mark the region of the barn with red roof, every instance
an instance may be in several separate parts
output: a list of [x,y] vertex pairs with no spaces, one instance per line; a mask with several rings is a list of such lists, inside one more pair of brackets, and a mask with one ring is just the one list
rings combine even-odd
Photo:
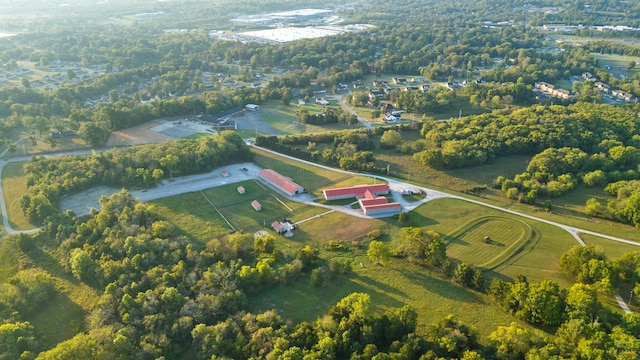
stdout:
[[259,172],[260,178],[280,191],[290,196],[293,196],[304,192],[304,188],[298,184],[294,182],[291,178],[284,176],[271,169],[264,169]]
[[358,185],[351,187],[328,189],[324,190],[323,193],[326,200],[335,200],[353,198],[357,199],[364,214],[369,216],[378,215],[386,215],[388,216],[397,214],[402,211],[402,205],[398,202],[389,202],[386,197],[381,195],[386,195],[390,193],[390,187],[386,184],[375,184],[371,185]]
[[326,200],[335,200],[353,198],[364,198],[367,191],[368,192],[374,195],[384,195],[388,194],[390,190],[388,184],[366,184],[362,185],[358,185],[350,187],[327,189],[322,192]]

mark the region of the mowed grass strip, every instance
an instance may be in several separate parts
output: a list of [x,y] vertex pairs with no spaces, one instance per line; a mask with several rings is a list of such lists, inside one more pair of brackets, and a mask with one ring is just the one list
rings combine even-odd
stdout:
[[[236,183],[203,190],[204,195],[216,206],[220,207],[241,202],[246,201],[253,197],[260,196],[264,196],[268,190],[265,185],[258,183],[258,181],[242,181],[237,183]],[[240,194],[237,189],[237,188],[241,186],[245,189],[245,194]]]
[[19,230],[26,230],[35,228],[40,226],[29,221],[17,203],[22,195],[29,194],[24,182],[25,178],[22,167],[24,163],[9,163],[4,166],[2,170],[2,185],[8,214],[6,214],[12,228]]
[[251,149],[254,154],[254,162],[261,167],[272,169],[283,175],[291,178],[300,185],[309,190],[311,194],[318,196],[322,196],[322,190],[327,188],[344,187],[359,184],[368,184],[373,183],[372,179],[368,177],[347,174],[318,167],[290,159],[254,148]]
[[213,208],[200,192],[188,193],[156,200],[151,202],[153,212],[161,218],[170,222],[176,226],[176,231],[180,234],[188,236],[191,240],[202,245],[205,244],[214,237],[231,232],[232,230],[224,220]]
[[[264,193],[258,197],[251,197],[244,201],[218,209],[231,223],[237,230],[242,230],[246,232],[253,232],[265,229],[269,229],[272,222],[276,220],[281,221],[292,212],[284,206],[273,196],[269,194]],[[252,200],[256,200],[262,205],[262,210],[256,211],[251,204]]]
[[[471,222],[466,224],[459,230],[448,236],[449,244],[447,250],[448,256],[475,266],[488,269],[496,266],[507,260],[520,247],[531,237],[531,228],[526,224],[520,221],[496,216],[489,216],[476,219]],[[489,237],[489,242],[485,242],[485,237]]]
[[624,254],[628,252],[636,252],[640,251],[640,243],[637,245],[626,244],[591,235],[579,233],[579,237],[588,245],[592,245],[601,248],[604,252],[608,259],[612,260],[620,257]]

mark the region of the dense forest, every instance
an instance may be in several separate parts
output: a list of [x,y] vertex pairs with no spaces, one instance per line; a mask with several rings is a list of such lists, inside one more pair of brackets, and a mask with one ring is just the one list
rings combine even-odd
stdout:
[[[529,155],[525,171],[512,176],[498,176],[493,184],[509,201],[540,205],[538,200],[563,196],[581,186],[602,189],[608,197],[589,198],[585,206],[586,214],[640,227],[640,127],[639,104],[606,104],[592,81],[573,81],[574,98],[543,100],[533,92],[536,82],[567,82],[589,72],[612,87],[640,96],[640,73],[633,62],[626,66],[630,76],[618,76],[606,70],[592,54],[640,55],[637,45],[620,40],[638,38],[640,31],[593,30],[587,26],[600,24],[640,27],[640,1],[537,1],[399,0],[392,3],[281,1],[249,1],[69,1],[63,6],[47,1],[20,2],[0,0],[0,32],[15,35],[0,38],[0,149],[16,155],[20,141],[46,142],[53,151],[60,145],[53,132],[72,131],[93,151],[87,155],[51,157],[35,156],[23,166],[27,192],[18,201],[28,220],[44,225],[40,233],[14,235],[0,239],[0,247],[20,254],[15,274],[0,266],[0,354],[0,359],[379,359],[636,359],[640,350],[640,315],[614,311],[603,299],[624,290],[640,295],[640,256],[634,251],[609,259],[598,246],[571,247],[558,259],[561,272],[574,284],[565,288],[553,281],[533,282],[523,276],[505,277],[448,257],[446,234],[404,224],[405,213],[390,221],[401,225],[397,235],[375,230],[352,243],[377,269],[391,262],[412,265],[440,280],[486,298],[515,320],[483,336],[452,314],[418,331],[419,312],[405,305],[377,312],[369,294],[357,292],[342,298],[313,321],[292,322],[275,309],[252,314],[248,301],[274,288],[320,289],[356,277],[350,257],[325,259],[318,241],[295,248],[283,246],[274,236],[235,232],[213,234],[202,244],[125,191],[100,199],[101,208],[81,217],[59,210],[60,198],[99,185],[121,188],[149,189],[164,179],[205,172],[224,165],[252,160],[253,154],[238,133],[224,131],[212,136],[104,151],[110,133],[159,118],[214,114],[250,103],[276,102],[288,106],[296,97],[309,102],[318,88],[337,96],[345,84],[356,85],[365,77],[420,76],[437,85],[425,91],[392,91],[370,104],[369,86],[342,94],[349,105],[367,107],[379,118],[383,102],[420,116],[418,121],[391,126],[283,136],[257,136],[255,144],[297,157],[345,169],[381,174],[389,171],[375,156],[379,149],[410,157],[411,165],[443,171],[481,166],[512,155]],[[237,15],[329,7],[348,24],[366,23],[375,26],[364,31],[279,44],[232,41],[211,37],[210,30],[228,33],[269,28],[264,24],[232,21]],[[76,335],[56,344],[45,343],[34,322],[41,308],[64,292],[57,276],[97,293],[97,301],[84,309],[70,326]],[[333,105],[314,112],[303,109],[296,114],[301,125],[357,125],[358,117]],[[538,26],[551,23],[585,25],[566,34],[586,39],[583,43],[558,43]],[[463,109],[472,113],[442,121],[431,118]],[[36,69],[55,73],[56,85],[35,74]],[[465,86],[453,91],[443,85],[464,79]],[[421,138],[409,144],[402,141],[406,133]],[[250,85],[264,76],[270,78],[257,88]]]

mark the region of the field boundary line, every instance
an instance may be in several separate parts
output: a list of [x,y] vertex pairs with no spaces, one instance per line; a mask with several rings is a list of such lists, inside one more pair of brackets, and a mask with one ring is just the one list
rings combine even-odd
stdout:
[[214,209],[223,219],[229,225],[233,231],[236,231],[236,229],[228,220],[218,209],[209,199],[204,193],[203,191],[200,191],[201,194]]

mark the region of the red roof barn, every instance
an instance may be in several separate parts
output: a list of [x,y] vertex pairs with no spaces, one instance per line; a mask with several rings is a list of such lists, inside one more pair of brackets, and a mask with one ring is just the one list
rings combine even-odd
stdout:
[[324,190],[323,194],[326,200],[334,200],[350,198],[364,198],[367,191],[374,195],[384,195],[388,194],[390,190],[387,184],[366,184],[362,185],[358,185],[351,187],[328,189]]
[[260,178],[277,189],[281,191],[290,196],[293,196],[304,192],[304,188],[296,183],[290,178],[282,175],[270,169],[264,169],[259,172]]

